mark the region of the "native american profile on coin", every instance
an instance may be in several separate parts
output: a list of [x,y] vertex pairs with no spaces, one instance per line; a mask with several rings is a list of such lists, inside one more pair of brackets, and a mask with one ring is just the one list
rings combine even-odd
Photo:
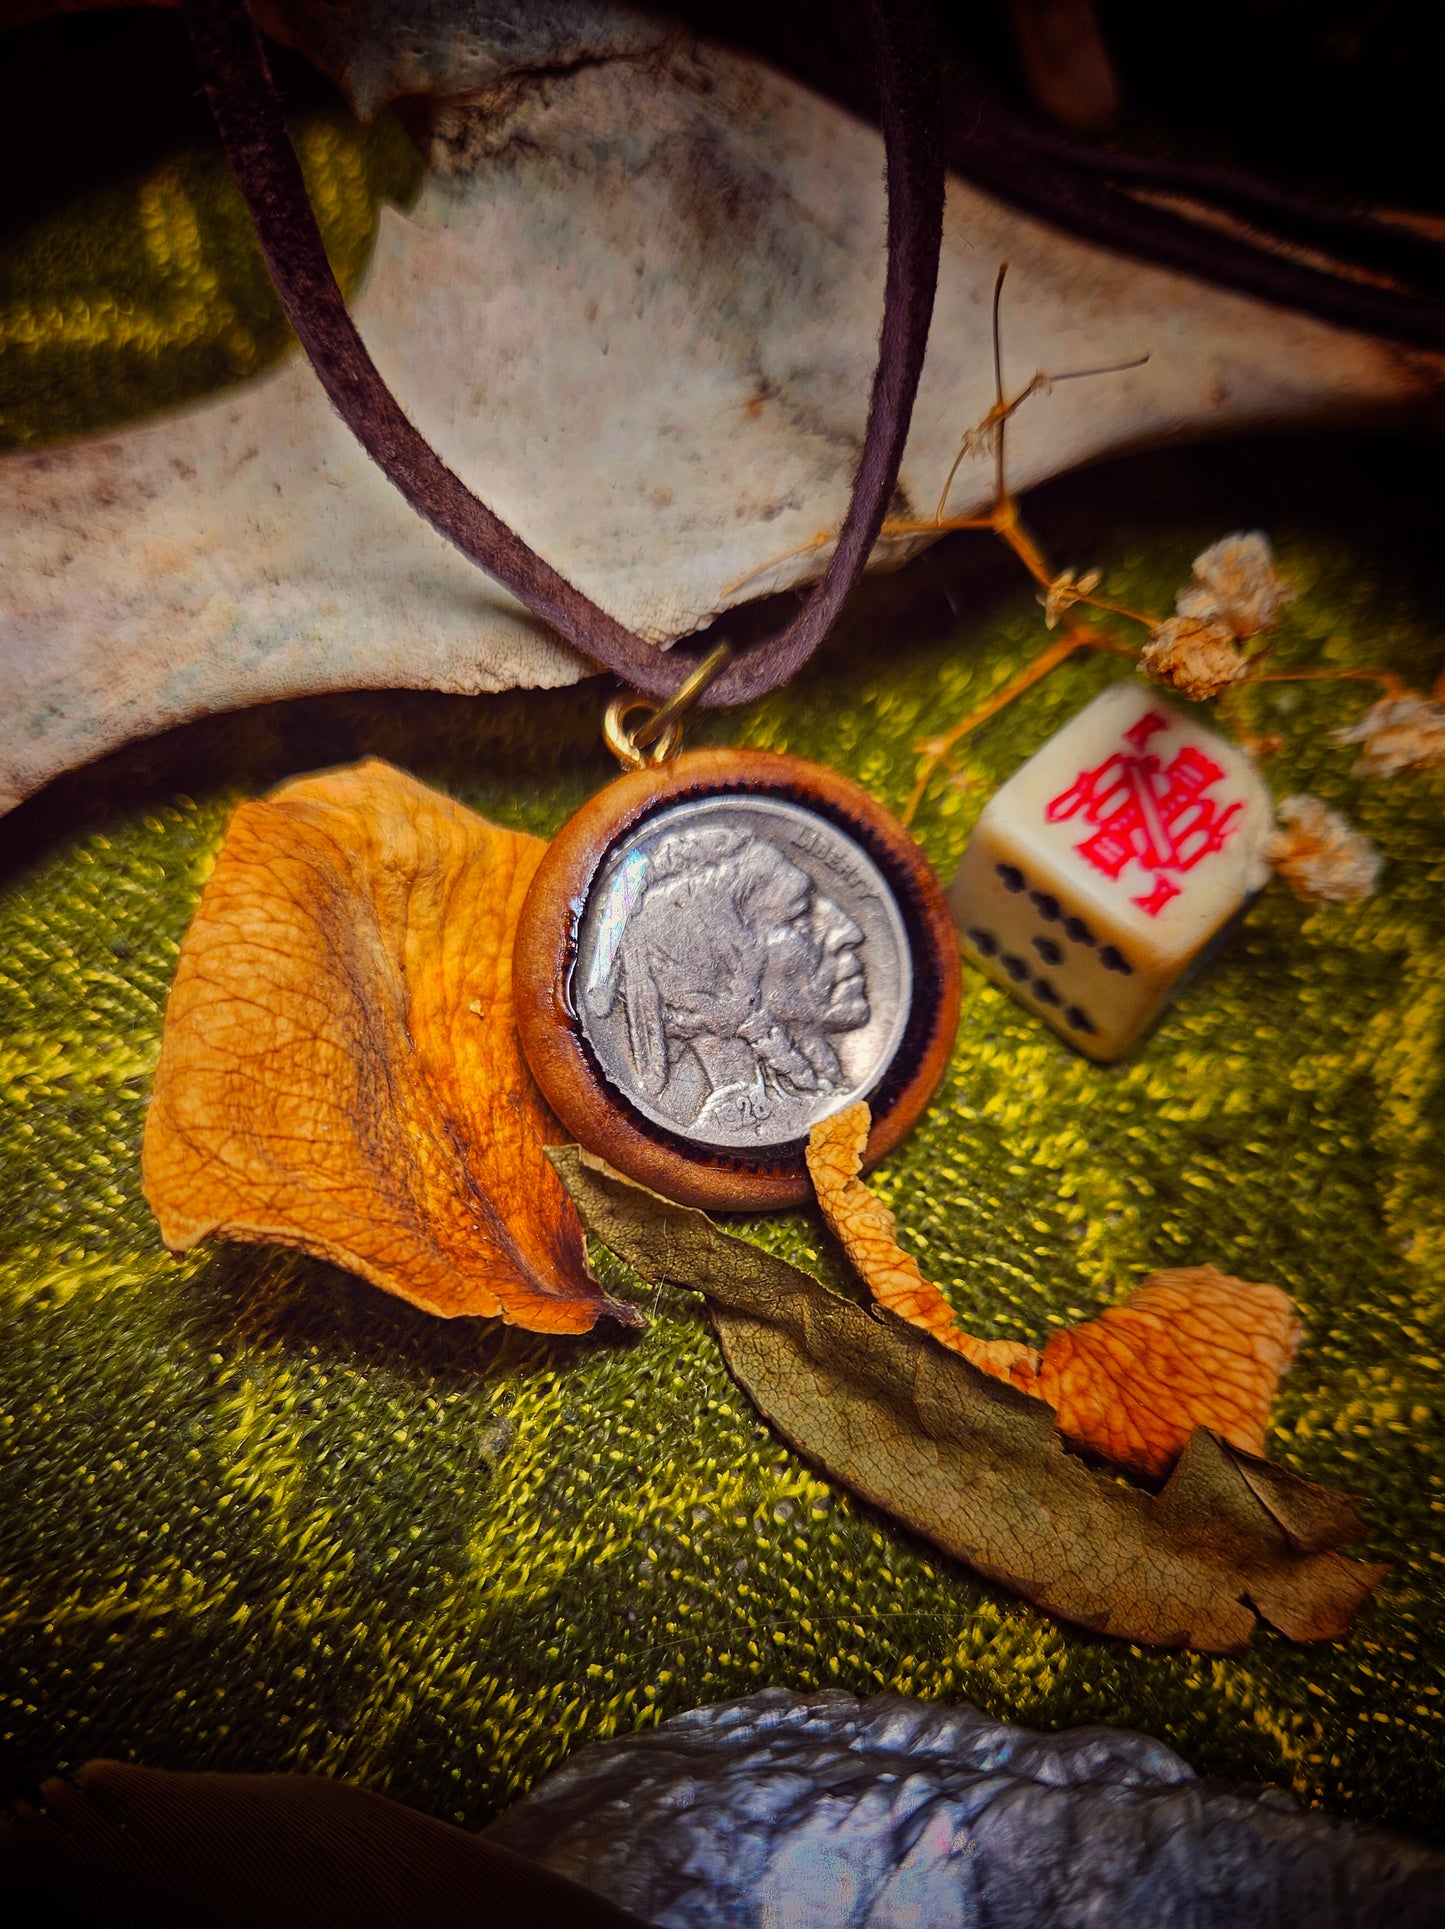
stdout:
[[[775,806],[776,828],[765,813],[685,811],[677,828],[662,830],[621,855],[604,884],[582,963],[580,1016],[609,1077],[651,1116],[717,1144],[777,1143],[802,1135],[813,1121],[848,1101],[875,1067],[843,1062],[848,1035],[895,1029],[879,1022],[870,995],[869,936],[855,910],[877,925],[878,905],[844,907],[831,889],[830,865],[853,898],[890,894],[870,863],[842,834],[805,813]],[[898,962],[892,959],[885,1002],[897,998]]]

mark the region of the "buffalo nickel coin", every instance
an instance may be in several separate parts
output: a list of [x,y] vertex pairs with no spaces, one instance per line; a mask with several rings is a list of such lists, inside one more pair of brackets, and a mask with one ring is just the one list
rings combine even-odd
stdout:
[[885,1074],[907,1030],[913,986],[909,944],[894,893],[871,856],[832,820],[782,798],[726,793],[666,808],[632,829],[607,853],[582,909],[571,989],[572,1009],[605,1080],[647,1119],[698,1145],[727,1149],[774,1147],[804,1139],[814,1123],[873,1091]]

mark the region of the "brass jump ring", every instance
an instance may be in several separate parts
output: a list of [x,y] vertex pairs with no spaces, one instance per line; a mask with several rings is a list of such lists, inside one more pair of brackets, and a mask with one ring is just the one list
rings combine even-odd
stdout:
[[[684,720],[700,696],[732,660],[732,650],[721,641],[704,657],[671,695],[659,704],[638,695],[621,694],[610,701],[604,717],[603,734],[609,748],[627,768],[636,769],[660,765],[675,755],[680,743]],[[626,717],[641,709],[650,713],[637,729],[628,731]]]
[[627,719],[639,711],[647,711],[650,722],[655,722],[660,708],[648,699],[621,693],[608,703],[603,722],[603,735],[608,747],[627,769],[640,769],[665,763],[675,754],[682,738],[682,725],[676,718],[667,722],[655,739],[644,747],[627,726]]

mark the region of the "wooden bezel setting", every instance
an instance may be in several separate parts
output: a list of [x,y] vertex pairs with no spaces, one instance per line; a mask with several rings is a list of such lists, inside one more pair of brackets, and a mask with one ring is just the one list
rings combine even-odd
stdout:
[[571,990],[581,920],[592,886],[613,847],[648,818],[677,804],[732,793],[784,799],[834,822],[866,851],[891,885],[907,936],[913,967],[912,1002],[904,1037],[869,1101],[874,1115],[864,1164],[883,1158],[906,1134],[933,1093],[951,1055],[959,1012],[960,972],[957,931],[927,859],[900,823],[856,783],[829,768],[777,753],[743,749],[704,749],[619,777],[584,805],[553,840],[534,877],[520,917],[514,953],[514,990],[522,1050],[546,1100],[576,1140],[627,1175],[679,1203],[714,1209],[754,1209],[797,1205],[812,1197],[801,1140],[756,1151],[702,1146],[644,1117],[602,1073],[571,1004]]

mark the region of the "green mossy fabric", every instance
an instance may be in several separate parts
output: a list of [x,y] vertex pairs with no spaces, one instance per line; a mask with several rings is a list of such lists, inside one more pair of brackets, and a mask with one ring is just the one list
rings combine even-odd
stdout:
[[[185,150],[144,174],[95,185],[58,212],[8,236],[0,253],[0,449],[36,445],[110,427],[162,405],[173,407],[264,369],[284,350],[290,335],[251,235],[249,221],[219,150]],[[292,134],[333,267],[345,290],[354,289],[370,251],[382,197],[404,198],[418,181],[420,161],[392,116],[364,129],[339,108],[310,110],[292,123]]]
[[[1231,948],[1121,1067],[1088,1066],[994,988],[971,978],[953,1068],[925,1119],[878,1179],[907,1243],[980,1333],[1037,1340],[1161,1266],[1207,1263],[1290,1290],[1309,1329],[1271,1435],[1279,1460],[1364,1497],[1371,1552],[1399,1562],[1344,1643],[1303,1648],[1266,1632],[1238,1659],[1154,1654],[1065,1629],[990,1588],[826,1485],[772,1436],[728,1377],[699,1306],[682,1294],[643,1294],[652,1326],[636,1340],[546,1341],[484,1324],[434,1321],[321,1263],[242,1246],[168,1258],[139,1192],[138,1151],[168,980],[230,806],[287,774],[372,751],[503,821],[547,833],[611,773],[598,741],[599,688],[471,701],[414,695],[308,700],[179,730],[59,784],[0,824],[0,1455],[0,1753],[5,1795],[98,1753],[173,1767],[310,1770],[351,1777],[446,1817],[477,1825],[583,1743],[769,1683],[972,1698],[991,1713],[1042,1726],[1125,1723],[1164,1738],[1204,1772],[1280,1783],[1308,1802],[1441,1837],[1445,1692],[1442,1080],[1445,771],[1367,782],[1326,735],[1370,700],[1360,684],[1261,688],[1244,702],[1251,724],[1284,740],[1266,768],[1276,793],[1313,789],[1376,838],[1387,860],[1380,894],[1361,907],[1309,909],[1272,888]],[[1042,493],[1030,512],[1060,563],[1101,566],[1121,601],[1167,608],[1197,549],[1227,529],[1265,522],[1300,593],[1278,641],[1282,662],[1390,664],[1426,688],[1442,657],[1440,535],[1428,450],[1362,442],[1231,449],[1135,461]],[[836,763],[900,808],[917,769],[914,745],[995,689],[1046,637],[1031,587],[980,538],[964,538],[866,591],[824,660],[786,691],[701,733]],[[920,809],[917,834],[946,875],[992,787],[1120,668],[1093,658],[1066,667],[982,730]],[[39,438],[118,394],[114,360],[86,388],[79,347],[44,396],[7,387],[6,421]],[[811,1213],[737,1222],[741,1230],[837,1281],[841,1265]],[[196,363],[156,353],[147,399],[188,393]],[[60,227],[35,239],[22,300],[38,313]],[[237,241],[220,286],[240,287],[254,267]],[[642,1292],[603,1256],[610,1286]]]

